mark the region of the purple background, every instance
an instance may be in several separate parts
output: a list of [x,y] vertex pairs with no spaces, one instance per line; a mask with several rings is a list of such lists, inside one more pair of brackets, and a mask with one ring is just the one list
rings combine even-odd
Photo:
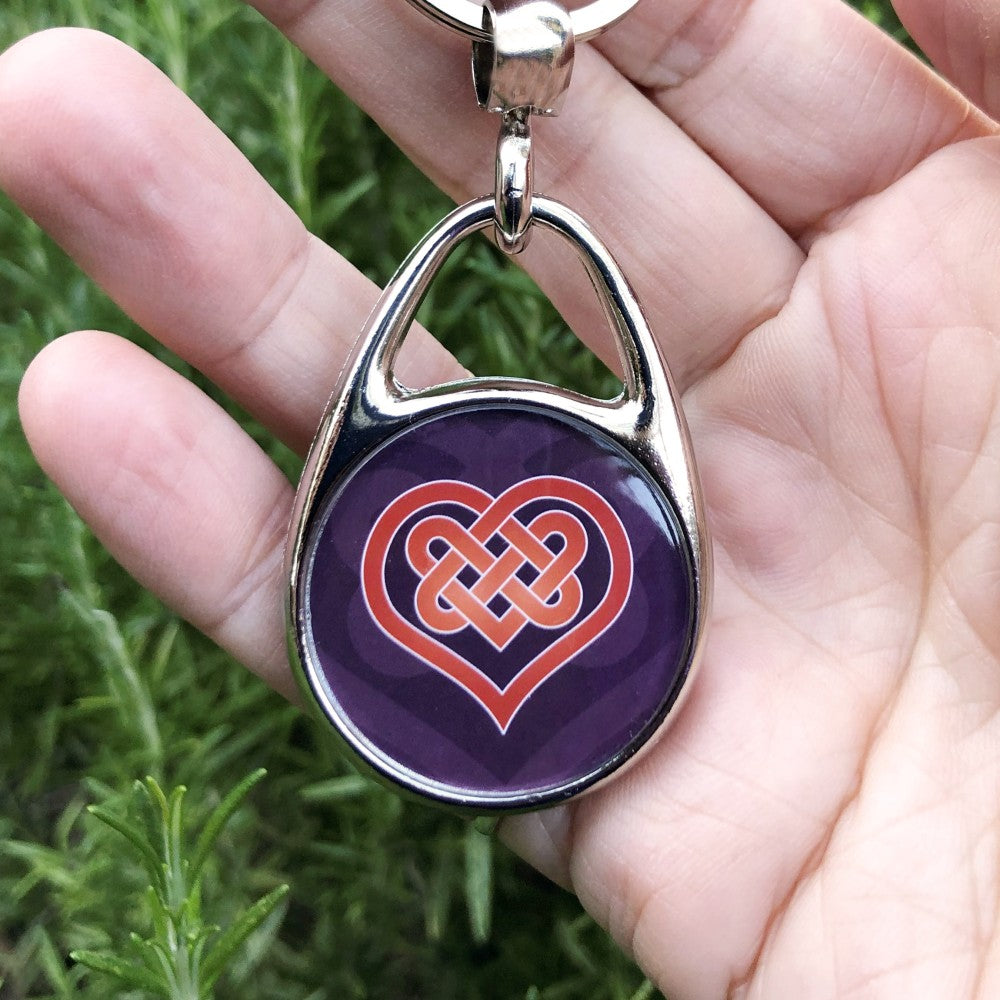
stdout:
[[[692,614],[691,581],[682,534],[661,493],[625,452],[594,431],[547,414],[512,407],[451,411],[398,433],[359,466],[318,516],[305,563],[305,599],[315,652],[328,692],[355,729],[393,761],[434,782],[459,790],[493,794],[539,793],[583,779],[630,746],[661,713],[686,665]],[[484,708],[462,688],[392,641],[375,625],[361,595],[359,568],[363,546],[377,518],[397,496],[420,483],[440,479],[465,480],[496,497],[514,483],[539,475],[560,475],[591,487],[612,505],[626,529],[633,551],[633,587],[622,613],[604,634],[542,683],[518,712],[504,735]],[[543,648],[570,629],[605,595],[610,565],[605,544],[597,540],[576,572],[584,587],[584,608],[564,630],[540,630],[530,624],[499,654],[471,628],[438,639],[490,675],[501,687]],[[417,579],[400,551],[411,522],[407,522],[390,548],[388,589],[395,608],[416,624],[411,606]],[[542,502],[526,505],[516,516],[525,523],[543,509],[558,506],[574,511],[594,542],[594,523],[575,506]],[[438,509],[468,524],[472,518],[462,507],[444,504]]]

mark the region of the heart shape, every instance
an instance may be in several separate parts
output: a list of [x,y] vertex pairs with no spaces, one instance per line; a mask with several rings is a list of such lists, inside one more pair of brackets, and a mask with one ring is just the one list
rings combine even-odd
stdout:
[[[382,632],[401,647],[460,686],[488,712],[502,733],[538,687],[603,634],[618,619],[631,593],[633,566],[631,547],[623,525],[607,501],[583,483],[557,476],[541,476],[519,482],[496,497],[473,485],[452,480],[430,481],[401,494],[377,519],[363,549],[361,572],[362,591],[369,613]],[[523,629],[530,626],[560,633],[502,688],[483,671],[436,638],[472,628],[498,650],[504,650]],[[591,544],[584,526],[575,514],[559,507],[542,512],[526,524],[515,516],[527,505],[540,500],[561,501],[588,516],[606,547],[611,569],[606,590],[589,613],[569,628],[584,604],[583,586],[576,573]],[[419,629],[399,612],[390,599],[386,579],[389,550],[403,526],[417,516],[405,540],[406,561],[418,578],[414,602]],[[443,504],[458,504],[477,516],[468,527],[434,509]],[[461,580],[463,574],[477,577],[471,584]]]

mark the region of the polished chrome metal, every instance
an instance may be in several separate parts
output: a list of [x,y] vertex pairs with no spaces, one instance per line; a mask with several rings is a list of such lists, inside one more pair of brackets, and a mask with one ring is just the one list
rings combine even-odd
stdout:
[[473,43],[473,74],[479,105],[503,116],[497,148],[495,182],[495,235],[498,246],[508,254],[520,253],[527,246],[532,218],[533,179],[530,116],[558,114],[571,79],[575,49],[573,29],[566,9],[552,0],[492,0],[483,10],[483,16],[490,29],[490,39]]
[[395,359],[421,299],[445,259],[462,238],[495,225],[495,199],[486,197],[457,208],[419,243],[386,288],[345,365],[309,455],[294,506],[287,561],[290,582],[287,609],[289,649],[295,673],[306,694],[334,722],[334,710],[324,703],[321,666],[301,623],[303,559],[320,496],[363,453],[414,421],[466,405],[524,405],[559,413],[599,428],[625,449],[659,482],[671,499],[688,539],[695,601],[690,666],[679,694],[650,728],[658,727],[642,749],[630,757],[624,752],[587,777],[537,796],[462,792],[372,759],[370,751],[346,727],[333,727],[376,776],[455,809],[478,814],[529,810],[553,804],[602,784],[645,753],[663,731],[667,713],[673,713],[692,685],[710,604],[711,553],[687,429],[667,369],[634,294],[609,251],[575,212],[558,202],[537,195],[532,209],[535,223],[564,237],[577,251],[602,302],[617,340],[623,377],[623,392],[613,400],[598,400],[534,381],[502,378],[468,378],[418,391],[403,386],[394,375]]
[[571,79],[575,49],[574,33],[569,12],[552,0],[492,0],[483,9],[483,16],[489,32],[488,39],[473,42],[473,72],[477,98],[481,107],[492,112],[505,113],[525,109],[538,115],[554,115],[559,113]]
[[504,252],[514,255],[521,252],[528,246],[532,216],[533,190],[533,163],[531,145],[530,116],[525,112],[514,111],[504,115],[497,148],[495,190],[495,236],[497,244]]
[[[490,36],[483,22],[483,4],[474,0],[408,0],[412,5],[439,23],[475,39],[485,40]],[[598,36],[627,15],[637,4],[639,0],[593,0],[589,4],[571,13],[574,33],[577,41],[583,42]]]

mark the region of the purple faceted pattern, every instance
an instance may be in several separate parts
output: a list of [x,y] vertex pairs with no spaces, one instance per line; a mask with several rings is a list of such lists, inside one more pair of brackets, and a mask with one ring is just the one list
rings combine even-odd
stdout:
[[[597,430],[551,413],[513,407],[457,409],[406,428],[365,458],[323,503],[305,558],[305,618],[321,684],[341,726],[371,745],[383,771],[411,773],[403,782],[412,786],[428,782],[469,797],[539,795],[583,781],[646,738],[674,696],[687,665],[694,609],[692,578],[683,532],[668,500],[631,456]],[[468,483],[496,497],[515,484],[539,476],[560,476],[588,486],[610,504],[627,533],[632,552],[633,584],[620,614],[603,634],[544,680],[521,706],[505,732],[471,693],[389,637],[377,624],[363,597],[360,576],[364,546],[379,516],[404,492],[427,482],[445,480]],[[563,501],[537,500],[514,514],[525,525],[546,508],[574,512],[588,534],[587,554],[575,571],[584,591],[580,613],[561,630],[542,629],[530,623],[500,651],[469,626],[454,634],[433,636],[503,687],[534,657],[590,613],[609,588],[610,553],[591,517]],[[402,551],[412,524],[406,523],[395,535],[386,560],[385,590],[392,605],[409,624],[423,628],[413,605],[419,578]],[[461,505],[443,503],[435,511],[467,525],[477,516]],[[493,537],[487,546],[499,555],[504,541]],[[493,610],[503,613],[502,597]]]

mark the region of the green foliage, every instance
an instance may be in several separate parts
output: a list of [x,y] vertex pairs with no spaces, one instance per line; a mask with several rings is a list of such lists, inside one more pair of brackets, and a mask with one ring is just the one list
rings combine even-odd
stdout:
[[215,985],[242,944],[272,915],[289,890],[287,885],[278,886],[247,909],[224,933],[203,921],[201,909],[201,878],[204,866],[223,829],[252,788],[267,773],[259,768],[232,790],[209,816],[189,861],[183,846],[184,823],[183,804],[186,789],[180,785],[168,797],[152,776],[135,786],[149,808],[147,826],[153,828],[153,833],[105,808],[90,806],[90,813],[129,841],[149,882],[145,895],[154,933],[145,939],[134,933],[130,940],[136,958],[129,960],[113,954],[80,949],[69,957],[90,969],[113,977],[127,988],[136,988],[172,1000],[210,1000]]
[[898,40],[912,47],[911,40],[902,26],[891,4],[885,0],[859,0],[851,5],[856,7],[870,20],[881,27],[888,33]]
[[465,835],[465,890],[469,913],[470,926],[473,939],[478,945],[485,945],[489,940],[490,936],[492,913],[493,879],[492,840],[489,834],[481,832],[474,824],[470,824]]
[[[10,203],[0,198],[0,624],[0,992],[4,1000],[108,1000],[108,980],[67,959],[71,951],[93,968],[128,978],[133,1000],[165,974],[143,942],[169,939],[171,921],[194,920],[198,906],[229,931],[212,938],[218,958],[202,952],[202,977],[228,969],[214,987],[218,1000],[317,1000],[367,997],[448,1000],[645,1000],[656,992],[568,895],[548,884],[463,821],[403,801],[352,772],[310,723],[136,586],[110,558],[37,468],[19,430],[15,403],[17,386],[32,357],[58,335],[75,328],[111,329],[129,337],[218,397],[215,389],[135,327]],[[127,41],[165,69],[240,147],[310,227],[375,280],[383,283],[419,236],[450,206],[370,122],[250,9],[233,0],[2,0],[0,48],[44,26],[78,24],[105,30]],[[484,243],[468,242],[452,257],[421,308],[420,318],[474,371],[539,377],[601,394],[613,390],[613,378],[572,337],[530,280]],[[162,787],[188,786],[186,809],[203,832],[182,863],[174,839],[153,840],[129,810],[135,776],[147,773]],[[291,477],[299,460],[221,398]],[[281,928],[266,918],[231,955],[230,949],[276,900],[267,894],[291,884]],[[271,774],[242,804],[224,794],[259,765]],[[160,797],[149,787],[165,829],[179,831],[180,798]],[[887,30],[899,30],[887,3],[861,4]],[[107,824],[88,820],[87,803],[96,801]],[[148,937],[151,913],[161,922]]]

